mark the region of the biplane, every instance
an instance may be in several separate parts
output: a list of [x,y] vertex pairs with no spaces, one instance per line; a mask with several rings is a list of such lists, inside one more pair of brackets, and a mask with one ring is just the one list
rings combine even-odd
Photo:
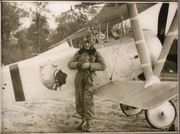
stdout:
[[[95,25],[99,27],[96,46],[98,50],[104,58],[108,68],[103,72],[97,72],[96,88],[95,95],[99,97],[115,100],[119,103],[122,110],[127,116],[139,114],[143,110],[145,110],[145,116],[148,122],[152,127],[159,128],[165,128],[171,125],[174,121],[176,117],[176,108],[171,100],[178,95],[177,82],[161,81],[159,77],[167,57],[173,41],[177,35],[177,10],[167,33],[165,31],[168,10],[167,5],[168,3],[162,4],[159,14],[163,21],[158,22],[161,29],[158,33],[158,37],[152,30],[144,30],[141,26],[141,21],[138,17],[139,13],[143,12],[153,7],[157,3],[106,3],[98,14],[83,28],[57,44],[49,50],[32,58],[5,66],[2,67],[2,75],[3,101],[7,101],[10,103],[16,103],[20,101],[36,101],[49,98],[70,97],[74,96],[74,79],[76,71],[74,70],[70,70],[67,65],[73,54],[78,50],[77,48],[76,40],[81,40],[82,37],[88,34],[88,27]],[[121,27],[119,33],[112,33],[111,27],[119,23]],[[126,30],[124,24],[127,19],[131,23],[129,30]],[[138,76],[143,73],[146,81],[139,80]]]

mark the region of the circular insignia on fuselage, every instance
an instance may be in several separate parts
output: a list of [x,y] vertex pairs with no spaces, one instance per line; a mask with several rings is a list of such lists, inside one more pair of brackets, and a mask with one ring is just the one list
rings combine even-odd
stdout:
[[67,74],[62,71],[62,70],[58,68],[58,65],[47,64],[45,65],[40,66],[40,77],[42,84],[46,87],[51,90],[57,90],[57,87],[60,86],[61,86],[66,83]]

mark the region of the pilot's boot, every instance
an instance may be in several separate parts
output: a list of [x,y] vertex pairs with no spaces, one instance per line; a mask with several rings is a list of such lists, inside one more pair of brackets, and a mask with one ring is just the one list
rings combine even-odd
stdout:
[[79,130],[83,130],[86,124],[86,120],[83,118],[81,122],[77,128]]
[[93,132],[94,129],[93,128],[94,123],[93,120],[86,120],[86,123],[82,130],[85,132]]

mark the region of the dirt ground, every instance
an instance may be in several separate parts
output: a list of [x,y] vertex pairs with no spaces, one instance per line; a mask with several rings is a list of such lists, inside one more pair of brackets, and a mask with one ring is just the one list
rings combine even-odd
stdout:
[[[12,104],[9,104],[5,102],[3,104],[3,132],[6,133],[12,132],[15,133],[38,133],[42,132],[51,133],[77,133],[82,132],[76,129],[80,121],[80,117],[76,114],[75,107],[74,98],[69,98],[65,99],[42,100],[38,102],[20,102]],[[95,98],[95,105],[96,103],[95,110],[96,112],[94,130],[96,132],[164,132],[168,129],[154,129],[149,125],[145,119],[144,112],[143,112],[138,116],[128,117],[122,113],[118,103],[113,101]]]

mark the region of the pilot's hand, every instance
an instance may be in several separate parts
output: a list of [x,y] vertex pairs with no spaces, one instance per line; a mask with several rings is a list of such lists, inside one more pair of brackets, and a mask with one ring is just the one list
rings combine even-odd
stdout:
[[82,65],[82,69],[86,69],[90,68],[90,63],[83,63]]
[[77,67],[78,69],[82,69],[82,64],[84,63],[79,62],[78,64],[77,62]]

